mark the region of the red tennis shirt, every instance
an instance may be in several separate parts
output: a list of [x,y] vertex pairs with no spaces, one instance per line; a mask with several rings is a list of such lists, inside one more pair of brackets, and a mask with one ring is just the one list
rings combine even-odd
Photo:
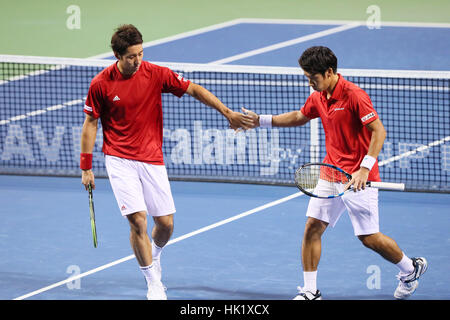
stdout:
[[[322,162],[332,164],[351,174],[359,169],[361,162],[368,151],[371,138],[371,132],[364,126],[379,118],[367,93],[356,85],[351,82],[346,80],[338,73],[339,78],[331,97],[327,100],[327,91],[315,92],[310,95],[301,111],[307,118],[312,119],[320,117],[325,133],[326,156]],[[380,181],[379,169],[377,161],[370,172],[368,177],[369,181]]]
[[163,138],[163,130],[162,93],[172,93],[180,98],[186,91],[190,82],[175,73],[168,68],[155,65],[143,60],[138,70],[129,78],[124,78],[117,66],[117,62],[100,72],[91,82],[83,112],[96,118],[100,117],[103,131],[103,146],[102,150],[104,154],[160,165],[164,164],[162,148]]

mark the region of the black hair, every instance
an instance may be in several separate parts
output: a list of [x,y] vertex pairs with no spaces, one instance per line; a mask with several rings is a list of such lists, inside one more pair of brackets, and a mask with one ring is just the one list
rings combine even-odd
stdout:
[[332,68],[333,72],[337,74],[337,59],[335,55],[332,50],[326,47],[322,46],[313,46],[304,51],[298,61],[302,69],[312,75],[320,73],[322,76],[330,68]]
[[118,27],[113,35],[111,39],[111,47],[114,52],[122,56],[127,51],[128,47],[139,44],[143,43],[142,35],[139,31],[134,25],[130,24],[126,24]]

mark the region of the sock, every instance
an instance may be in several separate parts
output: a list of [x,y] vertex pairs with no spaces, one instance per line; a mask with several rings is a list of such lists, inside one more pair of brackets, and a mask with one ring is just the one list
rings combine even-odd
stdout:
[[160,259],[160,256],[163,249],[163,247],[159,247],[154,243],[156,242],[152,241],[152,258],[155,259]]
[[310,272],[303,272],[304,278],[304,284],[303,291],[309,291],[315,294],[317,290],[317,283],[316,285],[317,277],[317,271],[314,271]]
[[414,271],[414,267],[411,259],[408,257],[403,253],[403,256],[400,262],[395,265],[399,268],[401,274],[407,275],[412,273]]
[[144,275],[145,278],[147,283],[148,284],[155,281],[158,278],[153,267],[153,262],[152,264],[148,266],[140,267],[141,270]]

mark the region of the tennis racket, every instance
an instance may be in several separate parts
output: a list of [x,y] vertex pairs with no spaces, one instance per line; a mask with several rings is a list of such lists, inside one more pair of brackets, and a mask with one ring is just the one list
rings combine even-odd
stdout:
[[89,198],[89,202],[90,218],[92,232],[93,240],[94,247],[97,248],[97,235],[96,228],[95,215],[93,197],[93,192],[91,184],[88,185]]
[[[351,181],[352,177],[351,175],[338,167],[330,164],[322,163],[308,163],[297,169],[295,173],[295,184],[302,192],[309,196],[318,198],[327,199],[339,197],[348,191],[352,190],[352,186],[346,190],[345,189],[346,184]],[[403,191],[406,186],[402,183],[378,182],[369,182],[365,185],[372,187],[381,189]],[[324,187],[316,188],[319,184]]]

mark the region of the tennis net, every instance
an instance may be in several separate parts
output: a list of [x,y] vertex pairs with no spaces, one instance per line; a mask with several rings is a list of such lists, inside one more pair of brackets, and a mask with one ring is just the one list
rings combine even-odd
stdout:
[[[115,61],[0,55],[0,174],[57,175],[80,176],[79,163],[81,129],[84,119],[83,107],[90,82],[95,75]],[[164,135],[163,151],[170,179],[225,181],[236,182],[293,185],[294,170],[302,164],[322,160],[325,154],[324,136],[320,121],[316,119],[301,128],[287,128],[258,129],[236,133],[228,127],[228,123],[219,113],[186,95],[180,99],[170,94],[163,94]],[[450,192],[450,72],[367,70],[340,69],[340,73],[347,79],[355,83],[368,93],[387,130],[387,138],[379,158],[382,181],[405,182],[407,190]],[[310,94],[310,88],[300,68],[186,64],[154,62],[171,68],[188,79],[205,87],[212,92],[230,108],[237,112],[243,106],[260,114],[277,114],[299,109]],[[96,176],[106,176],[102,151],[102,131],[98,130],[93,165]]]

